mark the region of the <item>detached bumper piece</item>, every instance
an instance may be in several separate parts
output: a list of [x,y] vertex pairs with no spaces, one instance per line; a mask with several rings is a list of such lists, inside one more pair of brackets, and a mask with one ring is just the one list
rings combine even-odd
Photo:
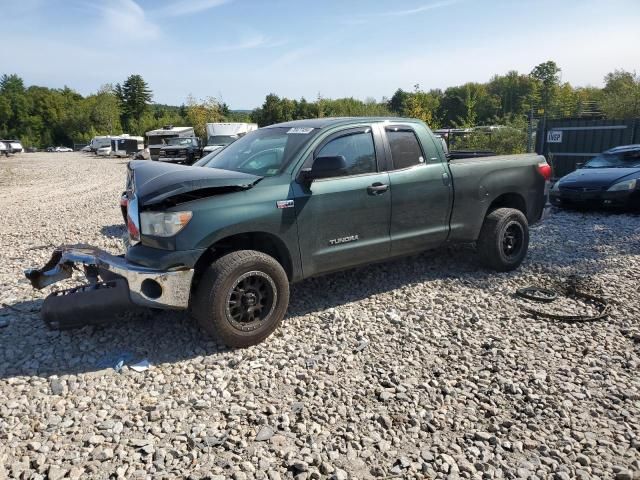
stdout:
[[50,329],[64,330],[84,326],[90,324],[97,324],[106,323],[111,320],[117,315],[125,312],[133,306],[129,296],[129,290],[125,280],[114,280],[109,282],[101,282],[65,290],[58,291],[51,294],[44,301],[41,312],[42,319]]
[[193,269],[181,268],[166,270],[156,270],[129,262],[124,256],[116,256],[97,248],[85,245],[61,246],[53,252],[51,258],[43,268],[24,271],[34,288],[40,289],[71,277],[74,269],[78,269],[78,264],[83,266],[85,275],[94,289],[73,289],[52,294],[58,298],[52,305],[74,298],[86,297],[87,300],[77,300],[81,307],[94,301],[99,295],[105,300],[95,301],[95,309],[104,308],[108,302],[118,306],[123,303],[122,292],[125,288],[129,301],[136,305],[164,309],[184,309],[188,307],[191,283],[194,273]]

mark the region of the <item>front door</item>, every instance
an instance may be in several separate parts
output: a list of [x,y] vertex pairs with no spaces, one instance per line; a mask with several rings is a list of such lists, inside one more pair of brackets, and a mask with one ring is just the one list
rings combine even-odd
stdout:
[[305,276],[328,272],[386,258],[390,255],[389,225],[391,214],[391,196],[388,173],[380,171],[379,165],[383,147],[382,140],[378,134],[375,138],[371,127],[349,128],[331,135],[319,145],[310,161],[320,156],[344,156],[347,164],[347,172],[344,176],[315,180],[309,185],[296,184],[296,195],[295,202],[301,258]]

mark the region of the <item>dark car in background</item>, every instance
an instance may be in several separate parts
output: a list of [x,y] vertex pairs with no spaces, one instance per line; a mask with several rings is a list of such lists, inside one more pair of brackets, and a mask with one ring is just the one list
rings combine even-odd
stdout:
[[550,192],[550,200],[553,205],[561,207],[619,207],[636,208],[640,207],[640,144],[615,147],[600,154],[588,161],[575,171],[559,179],[553,186]]
[[165,141],[165,145],[160,148],[158,160],[162,162],[180,163],[190,165],[202,157],[203,148],[200,139],[194,136],[192,137],[180,137],[170,138]]

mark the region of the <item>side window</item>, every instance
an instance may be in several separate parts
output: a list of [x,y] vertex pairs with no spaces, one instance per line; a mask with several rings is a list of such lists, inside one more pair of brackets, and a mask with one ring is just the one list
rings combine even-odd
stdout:
[[386,133],[390,148],[394,170],[407,168],[416,165],[422,164],[425,162],[421,148],[415,133],[411,130],[402,130],[391,128],[387,128]]
[[377,167],[373,137],[371,130],[363,132],[351,133],[341,137],[335,138],[321,148],[315,157],[324,156],[336,156],[341,155],[345,158],[349,175],[356,175],[377,172]]

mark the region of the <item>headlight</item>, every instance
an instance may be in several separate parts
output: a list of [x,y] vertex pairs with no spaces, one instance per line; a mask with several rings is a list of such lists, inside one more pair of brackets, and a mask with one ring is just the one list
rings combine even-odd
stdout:
[[150,235],[164,237],[174,236],[186,226],[192,217],[192,211],[183,211],[181,212],[144,212],[140,213],[141,231],[142,235]]
[[607,191],[611,192],[632,190],[636,188],[637,182],[636,178],[631,180],[627,180],[620,182],[617,183],[610,187]]

